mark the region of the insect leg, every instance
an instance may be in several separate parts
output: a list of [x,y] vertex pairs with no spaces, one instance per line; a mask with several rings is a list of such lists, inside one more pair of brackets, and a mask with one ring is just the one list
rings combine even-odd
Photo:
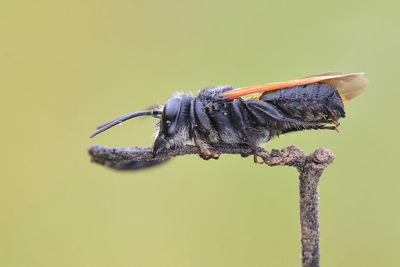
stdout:
[[330,110],[328,108],[327,112],[328,111],[330,119],[332,123],[333,125],[334,123],[334,130],[339,133],[338,127],[340,124],[340,123],[336,121],[334,113]]
[[198,99],[194,99],[194,109],[193,111],[196,117],[203,128],[207,131],[211,131],[212,129],[211,123],[209,118],[202,103]]
[[232,116],[233,122],[236,128],[238,129],[239,133],[244,140],[244,141],[248,141],[248,139],[246,135],[246,128],[243,117],[241,107],[240,107],[242,104],[241,100],[237,99],[234,99],[232,102]]
[[221,155],[216,155],[212,153],[208,150],[207,146],[202,140],[199,136],[199,135],[196,128],[198,127],[197,120],[195,119],[198,119],[201,126],[207,130],[211,130],[211,124],[207,115],[205,111],[204,107],[196,98],[192,100],[191,104],[190,115],[190,119],[192,131],[193,138],[196,145],[199,148],[200,152],[200,157],[204,159],[204,160],[208,160],[212,158],[214,159],[218,159]]
[[236,126],[243,140],[253,151],[254,158],[254,162],[257,164],[261,164],[264,162],[259,162],[257,156],[258,158],[258,148],[255,144],[254,140],[252,140],[251,136],[246,130],[245,119],[243,116],[243,112],[241,108],[243,104],[242,100],[237,99],[232,100],[232,117],[234,125]]

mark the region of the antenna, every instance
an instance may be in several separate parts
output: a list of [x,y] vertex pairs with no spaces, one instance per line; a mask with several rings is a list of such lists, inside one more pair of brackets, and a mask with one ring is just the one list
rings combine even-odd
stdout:
[[143,116],[149,116],[160,115],[162,112],[158,110],[149,110],[147,111],[142,111],[130,113],[122,116],[107,123],[101,125],[97,127],[98,130],[94,132],[90,135],[90,139],[101,133],[115,126],[120,124],[125,121],[129,120],[136,117]]

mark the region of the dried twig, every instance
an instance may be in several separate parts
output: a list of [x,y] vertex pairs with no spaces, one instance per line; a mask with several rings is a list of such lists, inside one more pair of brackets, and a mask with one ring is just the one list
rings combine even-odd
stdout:
[[[302,257],[303,267],[313,267],[320,266],[319,239],[319,231],[318,208],[319,204],[318,189],[320,178],[324,169],[333,162],[335,157],[328,149],[320,148],[306,156],[302,150],[295,146],[291,146],[280,150],[273,150],[269,152],[262,149],[259,150],[259,155],[268,166],[292,166],[296,167],[299,173],[300,185],[300,212],[302,252]],[[172,157],[194,154],[199,154],[199,149],[194,146],[188,146],[153,157],[151,148],[141,148],[137,147],[125,148],[112,148],[96,145],[89,148],[88,150],[93,162],[117,169],[135,169],[152,166],[163,162]],[[253,154],[252,150],[248,148],[218,148],[210,151],[216,154],[239,154],[245,157]]]

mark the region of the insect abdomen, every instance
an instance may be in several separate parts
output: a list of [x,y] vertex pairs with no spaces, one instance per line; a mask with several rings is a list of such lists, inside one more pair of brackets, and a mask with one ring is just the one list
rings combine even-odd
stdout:
[[308,122],[318,122],[325,123],[331,120],[337,120],[341,117],[345,117],[344,107],[343,103],[335,87],[327,84],[319,83],[302,86],[299,86],[267,93],[261,96],[260,100],[273,104],[287,116],[291,118]]

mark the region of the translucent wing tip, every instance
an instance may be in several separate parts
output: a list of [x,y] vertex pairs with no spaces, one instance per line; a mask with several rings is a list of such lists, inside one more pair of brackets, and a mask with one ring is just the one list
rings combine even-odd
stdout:
[[337,89],[344,102],[346,102],[358,96],[364,92],[368,86],[368,80],[364,75],[364,73],[360,73],[353,76],[353,77],[355,77],[342,87]]
[[332,85],[336,88],[344,103],[345,103],[358,96],[363,93],[366,89],[368,85],[368,79],[365,77],[363,72],[357,73],[330,72],[319,74],[308,76],[310,77],[319,77],[330,76],[331,78],[322,82]]
[[362,94],[366,89],[368,85],[368,80],[364,75],[364,73],[352,73],[348,74],[344,74],[341,78],[333,79],[326,82],[333,85],[337,88],[337,89],[342,99],[345,103],[358,96]]

